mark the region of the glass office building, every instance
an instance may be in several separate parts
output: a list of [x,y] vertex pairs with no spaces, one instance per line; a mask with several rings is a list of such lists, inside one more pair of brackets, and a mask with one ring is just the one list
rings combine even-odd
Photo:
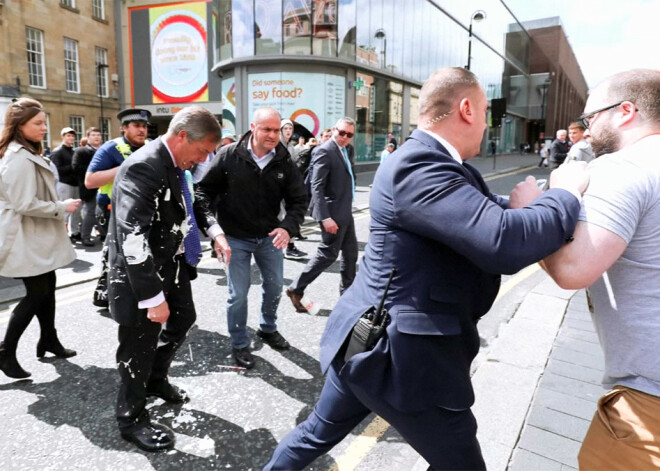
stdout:
[[239,133],[247,131],[253,110],[262,106],[272,106],[316,135],[346,114],[357,120],[357,132],[354,142],[358,162],[377,160],[385,144],[388,130],[402,141],[418,124],[417,104],[421,85],[434,70],[447,66],[468,67],[480,78],[489,99],[506,98],[506,113],[499,126],[491,127],[484,139],[484,146],[491,139],[497,142],[499,152],[513,151],[525,138],[532,78],[529,73],[530,37],[519,24],[504,1],[465,0],[303,0],[213,0],[211,6],[215,25],[214,70],[222,78],[223,126]]

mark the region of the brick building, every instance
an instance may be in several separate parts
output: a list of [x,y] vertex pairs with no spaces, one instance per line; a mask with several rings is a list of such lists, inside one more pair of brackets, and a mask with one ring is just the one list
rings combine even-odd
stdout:
[[116,37],[114,17],[114,2],[105,0],[1,0],[0,5],[0,70],[0,127],[4,118],[5,111],[12,98],[20,96],[29,96],[41,101],[48,115],[49,131],[44,144],[52,148],[60,144],[59,130],[69,125],[78,131],[80,137],[89,126],[103,127],[105,138],[117,136],[119,129],[115,116],[119,108],[118,92],[119,80],[116,57]]

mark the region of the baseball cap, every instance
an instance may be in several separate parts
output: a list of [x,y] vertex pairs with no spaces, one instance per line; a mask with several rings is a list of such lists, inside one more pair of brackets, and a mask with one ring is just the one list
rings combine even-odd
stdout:
[[76,134],[76,132],[73,128],[69,127],[66,127],[62,128],[60,135],[63,136],[66,134],[71,133]]

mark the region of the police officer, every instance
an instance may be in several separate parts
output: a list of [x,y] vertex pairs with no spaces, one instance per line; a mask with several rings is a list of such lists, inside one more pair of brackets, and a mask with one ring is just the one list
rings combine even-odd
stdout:
[[[147,126],[151,113],[147,110],[136,108],[129,108],[118,112],[117,117],[121,124],[122,136],[118,137],[103,144],[94,155],[85,175],[85,186],[90,189],[98,188],[96,213],[97,219],[97,227],[100,233],[101,240],[105,240],[111,207],[110,203],[112,194],[113,181],[123,161],[135,151],[144,145],[147,139]],[[107,249],[104,245],[102,261],[102,273],[94,293],[93,304],[99,307],[107,307]]]

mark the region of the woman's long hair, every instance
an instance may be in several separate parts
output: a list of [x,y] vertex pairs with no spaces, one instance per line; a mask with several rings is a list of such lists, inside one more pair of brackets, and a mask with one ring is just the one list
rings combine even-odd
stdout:
[[10,105],[7,110],[5,116],[5,124],[0,137],[0,159],[4,156],[8,146],[12,141],[16,141],[22,145],[31,152],[35,154],[40,155],[43,151],[41,142],[34,142],[27,139],[21,132],[19,127],[31,120],[35,116],[44,110],[39,102],[30,98],[19,98]]

